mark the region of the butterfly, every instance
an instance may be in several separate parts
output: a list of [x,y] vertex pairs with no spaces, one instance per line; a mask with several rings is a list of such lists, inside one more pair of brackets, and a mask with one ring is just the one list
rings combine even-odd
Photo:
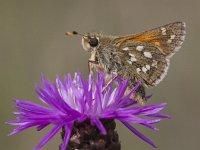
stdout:
[[149,87],[153,87],[159,84],[163,79],[166,75],[169,67],[170,62],[170,58],[180,49],[183,42],[185,38],[186,32],[186,24],[183,22],[174,22],[166,25],[143,32],[138,34],[134,34],[123,36],[114,36],[106,35],[100,32],[93,32],[85,34],[80,34],[76,31],[70,32],[66,32],[66,35],[78,35],[82,36],[82,45],[85,50],[91,53],[88,63],[90,72],[97,69],[101,71],[109,74],[113,74],[116,76],[120,76],[124,79],[129,79],[129,90],[133,88],[137,83],[137,82],[142,81],[142,85],[138,89],[133,97],[137,100],[142,103],[145,101],[145,90],[144,86]]

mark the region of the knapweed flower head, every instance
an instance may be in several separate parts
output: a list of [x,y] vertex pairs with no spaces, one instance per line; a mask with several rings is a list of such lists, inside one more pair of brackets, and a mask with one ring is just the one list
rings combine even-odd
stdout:
[[104,119],[115,119],[121,122],[137,136],[154,147],[157,147],[153,142],[133,127],[134,124],[139,124],[154,130],[158,129],[152,126],[163,118],[169,118],[165,115],[159,113],[165,107],[165,103],[155,105],[143,106],[138,106],[136,101],[130,98],[140,84],[140,81],[126,96],[125,94],[128,84],[128,80],[123,81],[119,76],[117,82],[117,86],[114,87],[113,82],[107,86],[106,90],[104,89],[106,84],[105,81],[106,74],[97,73],[96,80],[91,74],[87,80],[84,80],[81,73],[76,73],[73,78],[69,75],[65,76],[63,80],[59,77],[57,77],[55,82],[51,82],[42,77],[41,80],[42,86],[36,85],[36,91],[39,97],[39,100],[46,105],[39,105],[32,102],[21,100],[14,100],[16,104],[15,108],[19,111],[14,113],[18,119],[6,123],[17,126],[19,126],[12,131],[9,135],[13,135],[31,127],[36,127],[37,131],[39,131],[51,124],[54,126],[43,138],[34,150],[38,150],[46,144],[55,134],[59,132],[61,128],[65,129],[63,144],[60,149],[65,150],[70,138],[73,126],[76,122],[80,123],[89,120],[92,125],[97,127],[103,135],[108,134],[101,120]]

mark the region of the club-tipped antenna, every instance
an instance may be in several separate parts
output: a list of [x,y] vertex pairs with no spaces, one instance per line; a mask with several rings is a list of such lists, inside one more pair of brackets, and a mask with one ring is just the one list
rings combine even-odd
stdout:
[[73,32],[66,32],[65,35],[70,36],[75,35],[86,36],[82,34],[81,34],[76,31],[71,31]]

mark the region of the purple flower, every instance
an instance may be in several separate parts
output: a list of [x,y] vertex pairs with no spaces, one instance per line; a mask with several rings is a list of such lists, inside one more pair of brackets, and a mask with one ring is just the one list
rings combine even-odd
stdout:
[[130,99],[130,97],[140,84],[140,81],[128,95],[124,95],[128,85],[128,80],[122,81],[119,76],[118,81],[117,79],[118,86],[114,88],[113,81],[107,88],[107,90],[103,90],[105,86],[105,74],[97,73],[97,78],[95,81],[92,75],[89,76],[88,80],[84,80],[80,73],[76,73],[73,79],[71,75],[65,76],[64,81],[59,77],[56,78],[56,82],[50,82],[43,77],[41,79],[42,87],[36,84],[36,91],[39,97],[39,100],[45,104],[46,106],[39,105],[31,102],[20,100],[14,100],[16,104],[15,108],[19,111],[13,114],[18,118],[13,121],[7,122],[8,124],[18,126],[17,128],[12,131],[9,135],[12,135],[20,132],[28,128],[36,126],[38,132],[52,123],[54,126],[44,137],[36,147],[35,150],[38,150],[46,144],[55,134],[59,132],[63,126],[65,129],[64,141],[61,147],[62,150],[66,150],[65,149],[69,141],[74,122],[83,122],[87,119],[100,130],[102,134],[106,134],[106,130],[100,119],[116,119],[121,122],[136,135],[140,138],[154,147],[157,147],[153,142],[133,127],[134,124],[140,124],[153,130],[157,130],[157,128],[153,127],[153,124],[160,122],[161,118],[169,118],[168,116],[158,113],[165,107],[165,103],[155,105],[143,106],[136,106],[137,102]]

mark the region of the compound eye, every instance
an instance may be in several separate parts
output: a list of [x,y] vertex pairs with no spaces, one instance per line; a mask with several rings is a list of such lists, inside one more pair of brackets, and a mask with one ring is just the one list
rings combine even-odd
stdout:
[[92,37],[92,39],[91,37],[89,43],[91,47],[96,47],[97,46],[99,42],[97,38],[96,37]]

